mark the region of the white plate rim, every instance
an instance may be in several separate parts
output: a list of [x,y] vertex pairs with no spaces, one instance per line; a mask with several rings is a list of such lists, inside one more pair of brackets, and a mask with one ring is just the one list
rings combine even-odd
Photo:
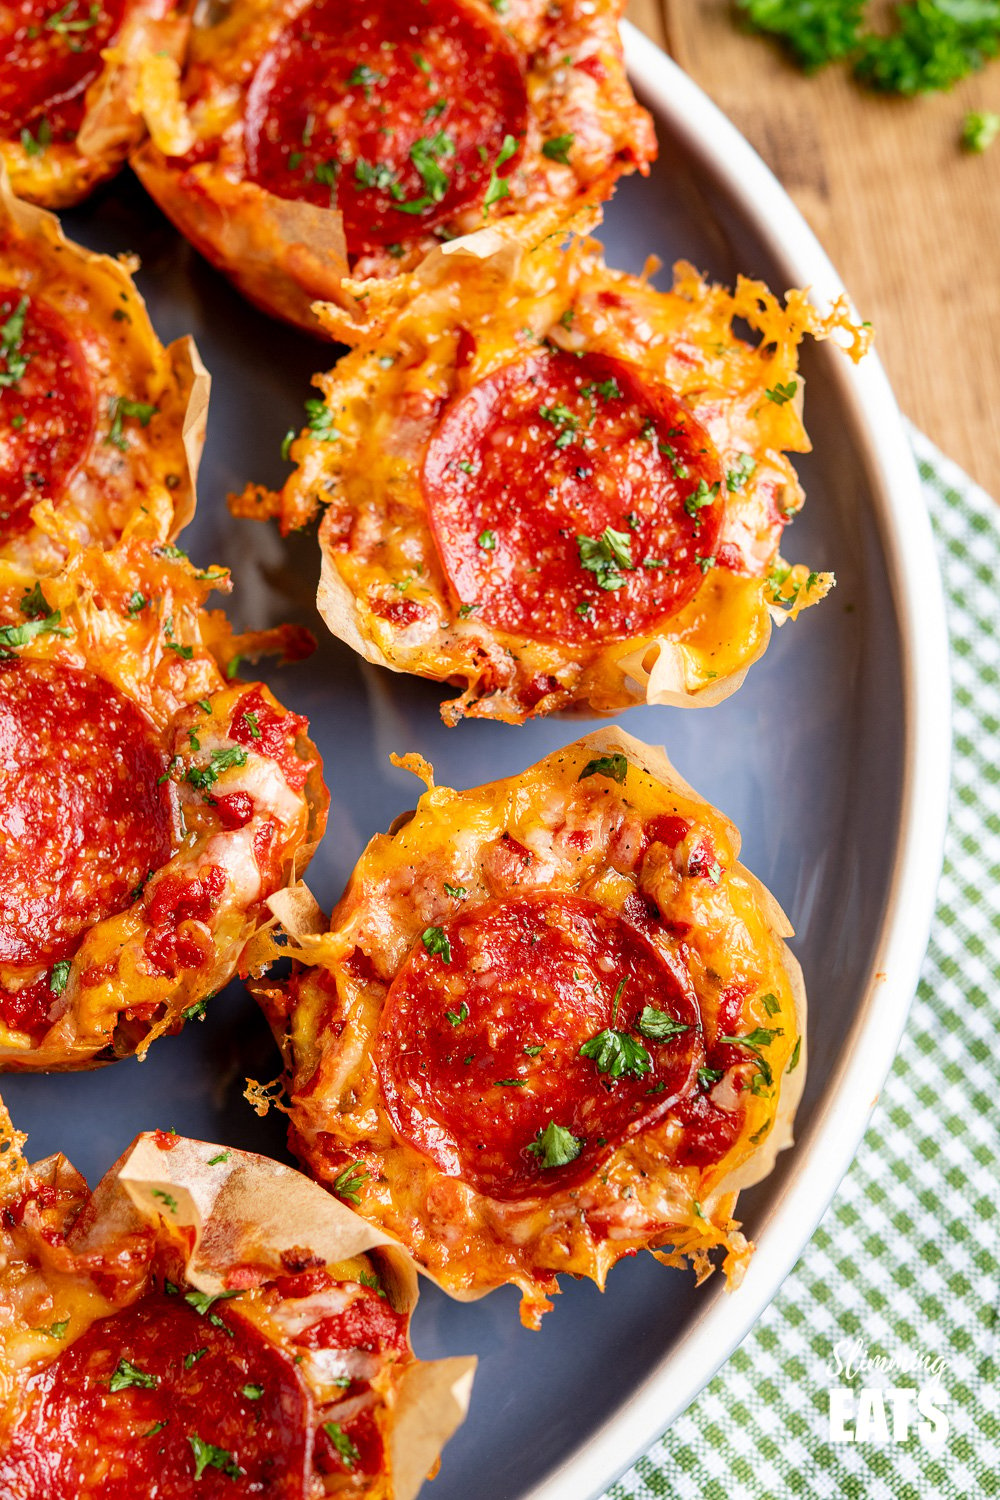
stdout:
[[[803,1252],[854,1158],[896,1053],[918,980],[933,912],[947,826],[951,746],[948,630],[939,566],[913,455],[889,382],[877,357],[870,355],[857,367],[838,359],[834,376],[866,450],[902,645],[904,725],[904,770],[896,851],[881,930],[856,1019],[812,1122],[808,1149],[800,1151],[759,1235],[749,1270],[738,1292],[709,1294],[696,1321],[624,1404],[522,1500],[596,1500],[668,1429],[748,1334]],[[845,292],[837,273],[809,226],[769,168],[714,103],[665,53],[627,21],[621,28],[629,73],[637,92],[686,147],[709,162],[715,179],[746,215],[793,285],[810,287],[821,306]]]

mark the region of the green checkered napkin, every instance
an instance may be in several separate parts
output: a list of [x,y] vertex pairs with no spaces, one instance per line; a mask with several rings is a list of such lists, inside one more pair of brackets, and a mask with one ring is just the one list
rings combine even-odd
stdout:
[[[609,1500],[782,1500],[786,1497],[935,1500],[1000,1495],[1000,1380],[998,1376],[1000,1156],[1000,508],[916,433],[912,436],[937,541],[949,608],[954,700],[954,751],[950,823],[937,908],[922,976],[898,1056],[856,1160],[803,1256],[762,1319],[687,1412],[605,1498]],[[915,1431],[901,1442],[830,1442],[828,1387],[893,1384],[892,1377],[837,1378],[830,1369],[831,1352],[860,1336],[871,1354],[915,1351],[950,1362],[942,1380],[949,1435],[937,1451],[924,1447]],[[916,1386],[924,1378],[902,1376],[896,1384]]]

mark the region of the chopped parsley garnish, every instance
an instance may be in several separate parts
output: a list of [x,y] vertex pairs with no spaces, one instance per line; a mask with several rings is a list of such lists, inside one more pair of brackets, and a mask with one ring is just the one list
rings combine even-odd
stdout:
[[69,1326],[70,1319],[67,1318],[54,1323],[47,1328],[38,1328],[31,1330],[57,1340],[61,1340],[64,1336]]
[[587,763],[578,777],[578,782],[594,775],[601,775],[620,784],[624,783],[628,768],[627,757],[623,754],[618,753],[607,756],[599,757]]
[[651,1070],[652,1064],[648,1051],[627,1032],[616,1028],[615,1023],[621,998],[628,979],[623,977],[618,986],[613,1001],[611,1026],[597,1033],[581,1046],[578,1054],[594,1061],[600,1073],[607,1075],[614,1081],[629,1074],[639,1079]]
[[410,149],[410,158],[422,180],[426,191],[424,196],[408,202],[398,202],[396,206],[400,212],[415,214],[443,200],[451,184],[451,179],[438,162],[455,154],[455,143],[445,131],[440,130],[431,137],[423,137],[417,140]]
[[26,590],[19,603],[20,612],[28,618],[37,619],[47,619],[55,612],[44,597],[40,583],[36,581],[31,590]]
[[110,423],[109,431],[104,439],[104,445],[113,445],[122,452],[127,452],[129,446],[123,433],[123,424],[126,419],[134,419],[139,421],[141,427],[146,428],[159,409],[153,404],[138,402],[122,396],[116,396],[109,399],[108,412]]
[[561,450],[570,444],[581,420],[563,402],[551,406],[543,405],[539,407],[539,417],[557,427],[557,435],[554,445]]
[[323,1424],[323,1429],[329,1438],[338,1455],[346,1468],[352,1470],[361,1457],[359,1451],[337,1422],[330,1421]]
[[[96,1],[90,5],[88,16],[75,18],[73,13],[77,10],[78,0],[71,0],[46,20],[44,24],[45,29],[64,35],[83,32],[95,26],[100,18],[100,6]],[[71,50],[79,50],[71,42]]]
[[733,465],[726,473],[726,484],[729,492],[733,493],[739,490],[752,475],[757,466],[756,460],[749,453],[739,453],[734,461]]
[[197,1434],[189,1434],[187,1439],[192,1449],[195,1460],[194,1480],[200,1480],[206,1468],[214,1468],[234,1479],[241,1477],[244,1472],[236,1461],[232,1453],[202,1440]]
[[527,1150],[539,1159],[539,1165],[542,1170],[548,1170],[569,1164],[580,1156],[584,1143],[583,1139],[575,1137],[570,1130],[550,1120],[547,1126],[538,1132],[536,1139],[527,1145]]
[[801,1036],[797,1038],[786,1072],[791,1073],[797,1066],[800,1060],[801,1046]]
[[695,552],[694,560],[704,576],[708,571],[716,565],[716,558],[714,554],[706,556],[701,556]]
[[258,716],[257,712],[248,710],[243,713],[241,717],[242,722],[246,724],[253,739],[257,740],[261,739],[261,732],[258,722]]
[[699,1087],[702,1091],[706,1092],[724,1077],[724,1070],[704,1066],[698,1069],[697,1078]]
[[[184,1300],[201,1316],[209,1314],[215,1303],[240,1297],[243,1293],[239,1290],[224,1291],[220,1293],[208,1293],[196,1290],[192,1290],[184,1294]],[[210,1321],[215,1321],[210,1315]]]
[[29,299],[25,293],[21,298],[0,329],[0,354],[7,368],[0,372],[0,387],[11,387],[16,385],[24,374],[31,356],[22,352],[21,348]]
[[988,149],[1000,133],[1000,114],[990,111],[969,111],[964,118],[961,139],[962,146],[969,152],[980,154]]
[[595,393],[601,396],[603,400],[622,399],[623,394],[615,378],[611,376],[606,381],[586,384],[580,387],[580,395],[593,398]]
[[208,1353],[207,1347],[203,1347],[186,1355],[183,1363],[185,1371],[191,1369],[196,1362]]
[[59,995],[64,991],[71,971],[71,961],[64,960],[54,964],[49,977],[49,989],[52,994]]
[[442,98],[437,100],[425,110],[423,118],[426,124],[440,117],[445,111],[447,107],[447,101]]
[[208,764],[202,767],[189,767],[184,779],[196,789],[203,790],[215,784],[220,774],[232,768],[245,765],[247,761],[247,752],[242,746],[233,746],[227,749],[212,751]]
[[624,1031],[613,1028],[606,1028],[589,1039],[579,1050],[581,1055],[594,1061],[600,1073],[607,1075],[613,1080],[629,1075],[640,1078],[650,1071],[652,1065],[649,1054],[645,1047]]
[[347,80],[347,87],[352,88],[359,87],[363,89],[365,98],[370,100],[372,88],[377,86],[387,81],[386,75],[381,73],[365,64],[360,64],[353,69]]
[[25,645],[42,634],[55,634],[65,637],[69,635],[71,631],[60,627],[61,612],[56,610],[44,618],[31,620],[19,625],[9,625],[0,627],[0,660],[4,653]]
[[638,1030],[645,1038],[658,1042],[662,1042],[692,1029],[690,1024],[681,1023],[667,1013],[646,1004],[641,1012],[638,1022]]
[[468,896],[469,892],[467,888],[463,886],[455,886],[451,885],[447,882],[443,882],[443,887],[446,893],[450,896],[456,899],[463,899]]
[[20,142],[27,155],[32,157],[44,155],[52,140],[52,133],[50,124],[46,117],[42,117],[39,122],[34,137],[27,125],[20,130]]
[[152,1437],[165,1429],[168,1424],[167,1420],[160,1420],[153,1424],[153,1426],[140,1436],[147,1437]]
[[507,179],[499,176],[499,169],[517,152],[518,142],[514,136],[506,134],[492,170],[484,202],[484,215],[491,205],[508,196],[510,191]]
[[181,660],[190,660],[193,655],[193,647],[179,643],[174,638],[173,617],[169,616],[164,622],[164,632],[167,648],[175,652]]
[[178,1208],[177,1200],[169,1193],[164,1190],[155,1188],[150,1191],[152,1197],[162,1200],[165,1206],[172,1214],[176,1215]]
[[718,1037],[718,1042],[742,1047],[752,1052],[758,1059],[760,1074],[765,1085],[770,1086],[773,1080],[772,1072],[769,1064],[763,1055],[762,1048],[769,1046],[775,1037],[783,1034],[781,1029],[767,1029],[758,1027],[744,1036],[722,1035]]
[[491,530],[485,530],[477,537],[477,543],[482,550],[491,551],[496,550],[497,544],[497,536],[495,531]]
[[135,618],[141,611],[147,607],[149,601],[140,591],[133,591],[126,603],[126,610],[130,618]]
[[158,1383],[158,1377],[143,1371],[122,1356],[111,1376],[109,1383],[109,1390],[113,1393],[126,1388],[133,1387],[148,1389],[155,1388]]
[[247,1400],[257,1401],[263,1396],[263,1387],[258,1384],[249,1383],[242,1386],[241,1393]]
[[332,1187],[333,1191],[336,1195],[357,1205],[360,1203],[360,1186],[369,1179],[370,1175],[362,1162],[355,1162],[342,1170],[334,1180]]
[[598,587],[605,591],[615,591],[625,586],[625,581],[619,569],[634,571],[636,566],[631,555],[631,536],[607,526],[598,539],[578,534],[577,541],[581,566],[586,570],[594,573]]
[[204,998],[185,1008],[181,1013],[182,1020],[186,1021],[197,1020],[204,1020],[206,1009],[206,1002]]
[[521,1079],[513,1078],[506,1078],[494,1081],[494,1086],[507,1087],[515,1087],[522,1088],[526,1086],[526,1081]]
[[307,428],[314,438],[321,441],[333,441],[339,439],[341,435],[333,425],[334,417],[332,412],[321,398],[307,398],[304,404],[307,417]]
[[774,387],[766,389],[765,394],[768,400],[779,406],[791,401],[797,392],[798,386],[797,380],[793,379],[786,383],[776,382]]
[[719,494],[720,486],[719,481],[709,486],[705,480],[701,479],[695,489],[687,495],[684,501],[684,508],[687,514],[695,519],[697,530],[701,523],[700,512],[703,508],[712,504]]
[[229,1160],[231,1153],[228,1149],[218,1153],[208,1160],[207,1164],[211,1166],[224,1163]]
[[776,996],[772,993],[768,993],[761,996],[761,1001],[768,1016],[773,1016],[779,1013],[781,1007],[780,1002]]
[[449,964],[452,956],[449,940],[441,927],[431,926],[424,930],[421,940],[428,954],[441,956],[444,963]]
[[542,146],[542,154],[547,158],[562,164],[569,165],[568,153],[574,142],[576,136],[572,133],[567,133],[545,141]]
[[544,1044],[535,1044],[531,1045],[525,1045],[523,1049],[524,1053],[530,1057],[538,1056],[544,1049]]
[[453,1027],[457,1027],[461,1024],[468,1018],[469,1012],[467,1004],[463,1001],[458,1011],[445,1011],[446,1018]]

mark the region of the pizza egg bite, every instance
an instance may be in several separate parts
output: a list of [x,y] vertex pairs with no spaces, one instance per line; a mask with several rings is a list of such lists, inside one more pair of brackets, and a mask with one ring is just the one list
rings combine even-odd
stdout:
[[47,207],[63,209],[78,202],[115,173],[146,132],[138,100],[152,86],[153,98],[183,54],[188,22],[177,10],[176,0],[10,0],[0,17],[0,163],[5,164],[18,196]]
[[124,531],[170,541],[195,512],[195,475],[204,439],[209,380],[190,338],[161,346],[130,274],[133,265],[87,251],[64,238],[55,216],[12,197],[0,172],[0,555],[42,572],[58,568],[72,549],[94,543],[111,546]]
[[142,1135],[92,1193],[62,1155],[27,1167],[2,1111],[4,1166],[0,1197],[0,1488],[11,1500],[44,1494],[47,1500],[120,1500],[138,1494],[176,1497],[223,1492],[235,1500],[264,1493],[279,1500],[320,1500],[331,1494],[362,1500],[412,1500],[447,1438],[464,1417],[475,1360],[418,1361],[409,1343],[409,1321],[417,1294],[415,1273],[403,1254],[294,1170],[256,1155],[160,1132]]
[[284,986],[257,981],[258,994],[285,1056],[291,1148],[317,1179],[409,1249],[419,1264],[452,1296],[471,1300],[508,1281],[522,1290],[522,1321],[535,1328],[563,1272],[603,1282],[617,1260],[642,1248],[708,1275],[717,1249],[734,1284],[752,1251],[733,1216],[738,1191],[766,1175],[789,1133],[804,1074],[804,995],[799,968],[783,941],[791,928],[765,888],[739,864],[736,829],[678,778],[664,755],[619,732],[603,731],[557,752],[518,776],[464,792],[435,787],[423,763],[415,767],[429,784],[413,815],[365,849],[324,936],[298,935],[305,966]]
[[[782,305],[762,283],[740,280],[734,293],[708,283],[681,263],[671,292],[607,267],[593,241],[564,242],[555,218],[540,243],[485,230],[436,252],[404,284],[365,282],[368,323],[362,332],[334,306],[320,310],[332,335],[355,347],[318,385],[307,426],[289,448],[296,467],[278,497],[251,486],[233,505],[244,515],[278,514],[286,532],[322,513],[319,536],[323,559],[318,605],[330,629],[374,663],[462,687],[462,694],[441,707],[446,723],[472,716],[515,722],[561,709],[612,713],[638,702],[711,705],[732,693],[767,646],[771,625],[824,597],[833,577],[782,561],[780,539],[804,498],[786,451],[806,451],[796,350],[804,335],[841,337],[858,358],[869,340],[839,301],[824,317],[797,291]],[[737,335],[736,319],[749,323],[755,344]]]
[[134,168],[156,201],[198,249],[262,308],[318,333],[323,331],[310,306],[317,299],[355,301],[341,290],[344,275],[390,277],[417,264],[429,248],[492,220],[607,195],[620,173],[646,168],[656,151],[651,119],[636,103],[626,79],[619,31],[621,0],[571,0],[556,7],[539,0],[426,0],[416,9],[405,0],[369,0],[349,6],[338,0],[236,0],[219,18],[194,23],[180,98],[146,110],[152,139],[134,156]]
[[305,719],[282,708],[265,686],[228,676],[239,655],[276,645],[301,650],[297,636],[232,637],[223,616],[202,609],[209,590],[229,585],[223,569],[198,573],[177,548],[134,540],[107,552],[96,548],[78,552],[62,573],[41,579],[10,564],[0,565],[0,1070],[80,1068],[146,1049],[153,1038],[202,1013],[204,1001],[232,978],[248,939],[269,916],[263,901],[304,869],[325,825],[328,796]]

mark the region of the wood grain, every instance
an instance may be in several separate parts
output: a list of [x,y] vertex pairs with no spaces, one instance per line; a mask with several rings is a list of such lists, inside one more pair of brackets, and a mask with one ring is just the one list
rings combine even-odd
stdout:
[[631,0],[629,17],[673,55],[734,121],[778,175],[826,247],[863,315],[876,325],[878,346],[904,412],[987,489],[1000,495],[1000,142],[979,157],[959,149],[961,124],[967,109],[1000,108],[1000,62],[946,94],[908,101],[882,98],[859,89],[843,68],[833,67],[809,79],[797,72],[769,42],[740,31],[728,0]]

